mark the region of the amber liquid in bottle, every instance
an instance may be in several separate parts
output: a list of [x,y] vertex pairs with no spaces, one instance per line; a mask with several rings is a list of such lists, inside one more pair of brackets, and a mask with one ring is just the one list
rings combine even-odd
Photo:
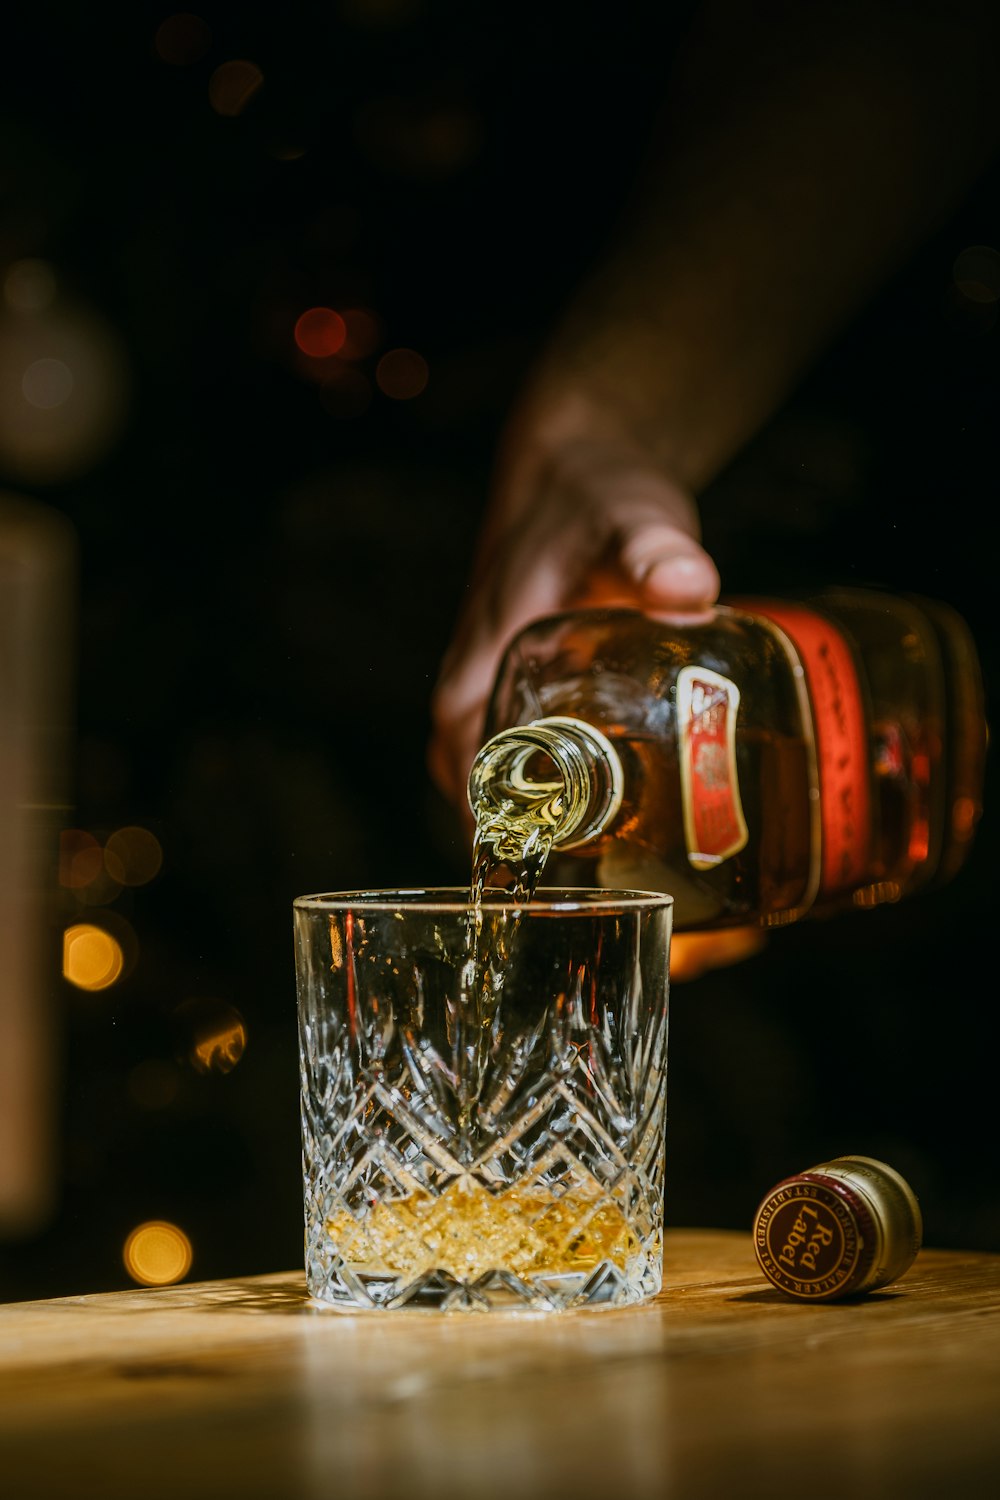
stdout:
[[[630,610],[584,610],[536,622],[512,641],[498,674],[486,722],[487,741],[535,721],[570,720],[597,728],[613,748],[620,784],[616,809],[570,840],[555,832],[545,871],[546,882],[671,891],[677,928],[706,929],[753,923],[771,927],[850,906],[873,906],[950,877],[964,862],[980,815],[986,736],[982,684],[974,645],[965,624],[944,605],[845,587],[796,601],[749,600],[720,605],[703,625],[679,625]],[[553,764],[540,752],[536,762],[522,761],[522,773],[553,783]],[[479,818],[485,786],[481,776],[469,798]]]

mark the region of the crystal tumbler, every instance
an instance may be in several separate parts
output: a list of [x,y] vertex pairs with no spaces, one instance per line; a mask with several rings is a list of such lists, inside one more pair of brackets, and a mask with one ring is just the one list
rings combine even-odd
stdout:
[[521,905],[493,897],[476,906],[464,889],[349,892],[303,896],[293,902],[300,1041],[306,1273],[312,1299],[348,1311],[391,1309],[547,1311],[637,1303],[654,1295],[661,1287],[671,896],[637,891],[542,889]]

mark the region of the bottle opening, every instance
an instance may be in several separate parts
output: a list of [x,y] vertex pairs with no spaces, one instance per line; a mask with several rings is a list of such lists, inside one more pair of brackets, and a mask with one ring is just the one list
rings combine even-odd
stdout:
[[624,778],[620,759],[610,739],[592,725],[569,717],[551,717],[501,731],[479,750],[470,773],[468,793],[470,806],[478,822],[496,812],[528,815],[539,825],[550,827],[554,844],[567,849],[587,842],[606,828],[621,806]]

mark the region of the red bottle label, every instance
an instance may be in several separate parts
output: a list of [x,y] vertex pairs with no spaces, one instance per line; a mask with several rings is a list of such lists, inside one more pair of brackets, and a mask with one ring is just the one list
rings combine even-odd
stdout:
[[735,742],[739,690],[733,682],[705,667],[686,667],[677,676],[677,715],[681,780],[686,844],[689,862],[695,869],[711,869],[743,848],[747,842],[748,832],[741,804],[736,765]]
[[871,815],[869,783],[869,749],[864,703],[853,655],[837,625],[804,607],[770,600],[740,601],[737,606],[773,622],[789,638],[802,665],[813,713],[821,813],[821,855],[820,894],[827,896],[859,887],[869,878]]

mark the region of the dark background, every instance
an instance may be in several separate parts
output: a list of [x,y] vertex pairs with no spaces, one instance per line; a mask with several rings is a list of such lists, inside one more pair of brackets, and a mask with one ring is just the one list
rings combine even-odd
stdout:
[[[79,539],[80,581],[72,826],[98,837],[135,823],[155,832],[165,856],[156,879],[98,902],[64,891],[61,920],[127,921],[137,958],[121,982],[95,995],[57,981],[61,1087],[57,1207],[46,1226],[0,1246],[0,1298],[13,1299],[128,1286],[120,1249],[131,1226],[152,1217],[177,1222],[192,1239],[194,1279],[286,1269],[302,1262],[297,1070],[290,902],[298,893],[465,880],[469,850],[425,773],[429,694],[462,592],[499,430],[520,380],[577,278],[601,251],[638,163],[686,8],[491,5],[399,0],[316,5],[209,5],[165,33],[170,7],[41,5],[3,22],[0,110],[0,270],[39,258],[56,274],[61,303],[96,317],[121,361],[106,378],[114,423],[102,448],[45,474],[0,451],[0,485],[68,515]],[[968,867],[940,894],[775,933],[761,957],[673,989],[667,1222],[748,1229],[756,1203],[777,1178],[844,1150],[884,1157],[908,1176],[923,1204],[927,1243],[1000,1250],[997,1168],[992,763],[984,821]],[[999,229],[996,170],[989,172],[816,366],[790,402],[701,500],[706,542],[731,593],[843,581],[922,592],[955,604],[974,628],[989,688],[995,676]],[[302,358],[292,336],[297,316],[315,305],[367,309],[377,318],[378,346],[347,365]],[[378,358],[395,347],[418,351],[430,373],[421,395],[395,400],[378,387]],[[199,1071],[191,1048],[213,1016],[246,1032],[237,1066]],[[220,65],[250,61],[263,79],[235,114],[219,113]],[[984,246],[980,282],[956,284],[957,257]]]

